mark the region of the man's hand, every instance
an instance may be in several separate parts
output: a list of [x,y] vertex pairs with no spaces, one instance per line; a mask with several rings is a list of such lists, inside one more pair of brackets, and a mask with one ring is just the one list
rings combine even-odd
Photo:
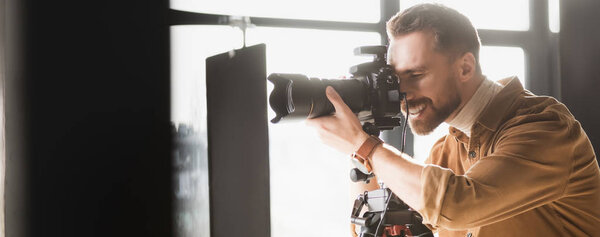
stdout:
[[360,122],[356,116],[344,102],[338,93],[329,85],[326,89],[326,95],[335,108],[335,112],[333,115],[311,119],[307,120],[307,125],[317,128],[319,136],[324,143],[334,148],[343,153],[350,154],[356,151],[368,137],[368,134],[363,131]]

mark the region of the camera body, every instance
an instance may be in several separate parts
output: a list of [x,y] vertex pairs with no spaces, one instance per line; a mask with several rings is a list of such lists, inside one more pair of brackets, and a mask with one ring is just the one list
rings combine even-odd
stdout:
[[310,78],[301,74],[291,74],[275,73],[268,76],[268,80],[274,84],[274,88],[269,98],[270,107],[276,112],[276,117],[271,120],[272,123],[325,116],[334,112],[334,108],[327,98],[325,92],[326,86],[332,86],[340,95],[344,101],[363,123],[368,134],[378,135],[380,130],[389,130],[400,125],[400,100],[404,97],[400,92],[399,82],[393,68],[386,62],[387,46],[364,46],[354,49],[354,55],[374,55],[373,61],[356,65],[350,68],[351,78],[347,79],[328,79]]

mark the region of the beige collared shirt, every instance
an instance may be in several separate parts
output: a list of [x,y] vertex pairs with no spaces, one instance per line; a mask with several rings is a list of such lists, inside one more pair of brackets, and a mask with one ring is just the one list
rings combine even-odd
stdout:
[[536,96],[523,89],[518,79],[514,77],[500,80],[504,87],[493,99],[481,114],[472,128],[470,138],[456,128],[450,127],[448,134],[434,145],[421,176],[423,190],[421,196],[424,207],[418,211],[422,214],[425,223],[439,230],[440,236],[464,236],[468,233],[472,236],[600,236],[600,171],[591,143],[579,123],[563,104],[550,97]]
[[467,136],[471,136],[471,129],[473,125],[477,120],[477,118],[485,108],[491,101],[496,94],[503,88],[500,84],[486,78],[484,78],[476,91],[473,95],[464,106],[452,120],[447,123],[449,125],[458,129],[462,132],[466,134]]

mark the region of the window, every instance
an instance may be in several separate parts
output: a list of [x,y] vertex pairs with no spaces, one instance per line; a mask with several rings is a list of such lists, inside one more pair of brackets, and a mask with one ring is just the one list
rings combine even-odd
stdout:
[[550,30],[554,33],[558,33],[560,30],[560,0],[548,0],[549,12],[549,26]]
[[380,18],[379,1],[345,0],[331,0],[325,1],[315,0],[291,1],[269,0],[256,0],[252,1],[236,0],[222,0],[218,1],[204,0],[171,0],[171,8],[186,11],[192,11],[215,14],[278,18],[287,18],[313,20],[340,21],[351,22],[378,22]]
[[[179,139],[189,141],[184,145],[184,149],[179,149],[173,158],[174,166],[176,171],[173,185],[177,201],[175,206],[177,216],[174,217],[177,236],[210,236],[209,191],[209,185],[207,151],[207,124],[205,59],[210,56],[243,46],[241,32],[228,26],[172,26],[171,31],[172,54],[171,99],[171,119],[175,126],[179,126],[178,130],[181,135],[175,142],[180,143]],[[179,150],[183,150],[192,152],[179,152]]]
[[[212,1],[204,0],[171,0],[171,8],[186,11],[225,15],[238,15],[270,18],[257,21],[257,27],[247,29],[247,45],[262,43],[267,44],[267,73],[300,73],[310,77],[337,78],[348,75],[349,66],[372,60],[368,57],[353,56],[353,49],[358,46],[381,44],[383,24],[379,19],[388,20],[400,4],[402,10],[419,3],[432,1],[412,0],[386,1],[335,0],[331,1],[288,1],[266,0],[249,1],[235,0]],[[346,156],[322,144],[312,129],[300,123],[269,124],[271,215],[271,236],[336,236],[348,234],[348,219],[351,205],[348,199],[348,186],[350,165]],[[531,43],[523,41],[537,37],[531,27],[531,19],[540,11],[530,11],[530,1],[511,0],[503,1],[448,0],[434,0],[458,10],[469,17],[480,33],[482,43],[487,45],[481,48],[480,57],[483,73],[494,81],[516,74],[525,87],[540,85],[527,80],[542,80],[536,77],[546,71],[552,72],[547,63],[532,62],[531,58],[540,52],[531,49]],[[240,30],[225,26],[172,26],[172,120],[176,123],[190,124],[206,141],[205,69],[204,58],[242,46],[242,35]],[[206,212],[178,217],[176,229],[197,228],[200,222],[200,236],[208,236],[208,190],[202,187],[192,201],[205,208]],[[433,143],[447,132],[448,126],[443,124],[429,136],[415,137],[413,146],[415,158],[422,160],[426,158]],[[549,0],[550,29],[558,32],[558,0]],[[200,185],[209,184],[201,178],[206,176],[206,170],[200,170]],[[307,157],[319,160],[318,165],[306,161]],[[284,19],[301,19],[313,21],[288,21]],[[267,92],[271,91],[272,85],[267,83]],[[269,109],[269,119],[275,116]],[[198,20],[198,24],[207,24],[202,20]],[[310,29],[316,27],[329,30]]]
[[480,62],[483,74],[487,76],[490,79],[495,81],[511,76],[517,76],[520,80],[524,87],[527,87],[527,81],[525,77],[525,57],[523,49],[518,47],[482,46],[480,52]]
[[206,131],[206,97],[205,58],[216,54],[225,52],[229,50],[242,47],[242,34],[240,30],[227,26],[175,26],[171,28],[172,54],[172,58],[171,62],[172,72],[171,94],[172,94],[171,106],[172,110],[171,117],[173,122],[189,124],[202,131]]
[[[348,200],[349,164],[346,156],[322,144],[311,129],[307,128],[301,121],[297,123],[269,125],[270,146],[271,210],[272,236],[305,236],[314,234],[313,230],[321,230],[323,234],[332,235],[342,232],[348,232],[348,225],[347,221],[351,206]],[[301,73],[312,77],[335,78],[346,76],[350,66],[371,60],[371,57],[353,56],[353,49],[358,46],[379,44],[381,40],[379,33],[351,32],[282,28],[258,27],[249,29],[247,36],[247,44],[267,43],[267,72]],[[239,30],[226,26],[176,26],[171,28],[172,50],[172,122],[189,125],[206,140],[205,58],[220,53],[242,46],[242,36]],[[208,180],[207,170],[200,169],[192,172],[198,172],[201,188],[191,202],[200,207],[201,213],[189,212],[176,218],[177,229],[182,229],[205,236],[209,235],[208,222]],[[316,167],[305,161],[306,157],[315,156],[317,153],[325,163]],[[176,193],[179,187],[187,185],[184,177],[175,177]],[[201,157],[201,167],[206,167],[206,157]],[[274,117],[273,111],[269,111],[269,118]]]

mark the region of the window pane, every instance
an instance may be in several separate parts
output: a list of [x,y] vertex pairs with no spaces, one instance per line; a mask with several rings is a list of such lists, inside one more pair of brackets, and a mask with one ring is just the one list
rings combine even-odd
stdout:
[[206,0],[170,0],[171,8],[181,10],[216,14],[246,16],[281,18],[290,18],[316,20],[345,21],[352,22],[378,22],[380,17],[379,1],[349,0],[330,0],[326,1],[316,0],[291,1],[271,0],[256,0],[252,1],[238,0],[222,0],[218,1]]
[[171,58],[172,78],[172,88],[171,92],[172,98],[171,104],[172,112],[171,117],[173,122],[190,124],[199,129],[206,130],[206,102],[205,87],[206,83],[205,78],[205,59],[216,54],[222,53],[233,49],[242,47],[242,41],[243,37],[240,30],[227,26],[173,26],[171,29],[172,60]]
[[529,29],[529,1],[517,0],[491,1],[471,0],[400,0],[401,11],[405,9],[420,3],[440,3],[457,10],[465,15],[469,18],[476,28],[481,29],[514,30],[525,31]]
[[[351,209],[349,198],[349,171],[351,166],[347,154],[342,154],[322,144],[312,128],[307,127],[303,122],[286,124],[269,124],[271,199],[271,216],[272,236],[349,236],[349,216]],[[270,28],[257,28],[248,30],[248,44],[267,43],[267,72],[301,73],[310,76],[328,78],[338,78],[347,74],[350,66],[371,60],[371,58],[353,56],[353,48],[363,45],[379,45],[381,39],[379,34],[335,31]],[[318,159],[318,165],[307,160]],[[269,109],[269,118],[274,117],[274,113]],[[273,90],[270,82],[268,91]]]
[[548,4],[549,6],[549,25],[550,29],[552,32],[557,33],[560,31],[560,0],[549,0]]
[[495,81],[512,76],[517,76],[525,88],[527,88],[527,79],[525,76],[525,57],[523,49],[519,47],[510,47],[488,46],[482,46],[480,52],[480,62],[483,74],[487,76],[490,79]]
[[175,206],[175,223],[176,236],[180,237],[197,236],[210,236],[208,178],[206,118],[205,58],[235,48],[242,47],[242,37],[240,31],[227,26],[173,26],[171,30],[171,66],[172,70],[171,81],[171,119],[174,125],[178,126],[178,133],[174,142],[175,149],[173,162],[174,172]]
[[[526,87],[524,55],[523,49],[518,47],[508,47],[482,46],[480,53],[480,60],[483,74],[485,75],[490,79],[496,81],[514,75],[518,76],[522,84]],[[448,133],[448,126],[445,122],[444,122],[429,135],[425,136],[414,136],[414,158],[420,160],[425,160],[429,154],[432,147],[436,141]]]

